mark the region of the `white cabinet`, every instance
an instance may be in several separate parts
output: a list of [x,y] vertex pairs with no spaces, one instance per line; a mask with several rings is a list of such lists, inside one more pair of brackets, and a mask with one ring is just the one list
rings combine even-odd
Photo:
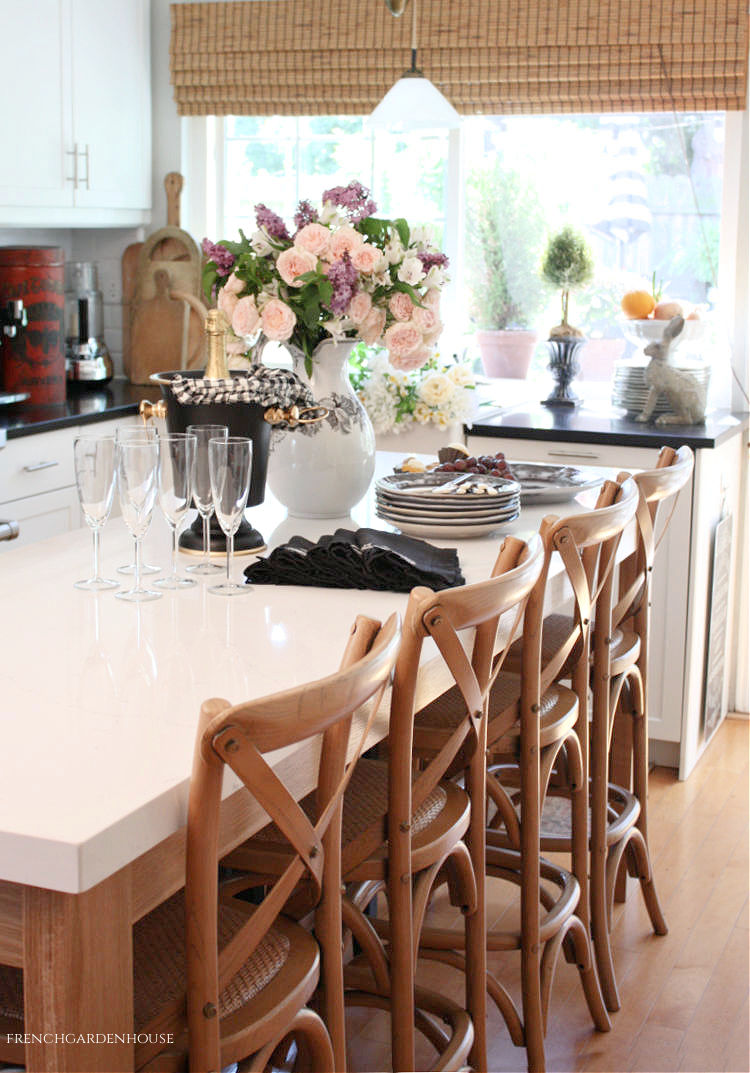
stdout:
[[[134,424],[139,420],[133,416],[113,419],[10,439],[0,450],[0,520],[12,520],[19,523],[19,536],[13,541],[0,541],[0,553],[13,547],[38,541],[81,526],[84,522],[78,503],[73,462],[73,443],[77,435],[113,436],[116,428]],[[119,505],[115,496],[113,515],[119,514]]]
[[[693,480],[680,494],[667,533],[657,553],[654,576],[649,648],[649,733],[652,761],[679,769],[680,779],[688,776],[706,744],[703,733],[704,673],[713,531],[724,507],[735,515],[735,535],[739,526],[740,480],[743,436],[738,434],[717,447],[696,450]],[[493,454],[501,450],[509,460],[557,463],[561,465],[597,465],[625,471],[654,468],[659,452],[653,449],[622,446],[468,435],[466,442],[472,454]],[[728,648],[722,712],[727,710],[727,685],[733,673],[734,653],[731,639]],[[563,513],[565,504],[550,506],[550,513]],[[732,570],[736,578],[736,534]],[[732,607],[727,637],[732,638]]]
[[12,102],[4,109],[0,128],[6,150],[0,184],[0,225],[82,226],[138,224],[147,221],[150,204],[150,111],[149,0],[127,0],[103,6],[93,0],[36,0],[31,4],[18,4],[16,0],[0,0],[0,22],[3,32],[3,65],[8,84],[15,87]]

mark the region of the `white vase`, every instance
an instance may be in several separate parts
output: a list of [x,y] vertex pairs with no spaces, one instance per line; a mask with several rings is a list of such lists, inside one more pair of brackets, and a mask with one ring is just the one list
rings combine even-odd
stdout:
[[353,506],[363,498],[373,477],[375,462],[375,437],[369,417],[353,390],[349,379],[348,359],[355,340],[338,343],[326,341],[315,347],[311,377],[306,374],[303,354],[297,347],[286,345],[292,356],[294,371],[310,388],[317,402],[328,409],[326,419],[281,433],[272,446],[267,483],[275,497],[287,508],[290,516],[306,518],[344,518]]

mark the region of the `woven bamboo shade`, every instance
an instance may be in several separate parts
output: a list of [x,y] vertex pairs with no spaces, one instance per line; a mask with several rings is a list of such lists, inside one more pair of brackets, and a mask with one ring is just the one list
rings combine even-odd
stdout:
[[[418,10],[418,65],[462,114],[649,111],[734,110],[745,108],[748,56],[746,0],[523,0],[421,0]],[[179,113],[184,115],[231,114],[263,115],[368,114],[410,63],[410,17],[393,18],[383,0],[233,0],[229,2],[172,3],[171,73]]]

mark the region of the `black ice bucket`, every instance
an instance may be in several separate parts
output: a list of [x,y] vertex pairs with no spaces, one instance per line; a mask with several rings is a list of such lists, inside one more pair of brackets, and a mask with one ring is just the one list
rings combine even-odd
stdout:
[[[204,424],[226,425],[230,436],[248,437],[252,442],[252,465],[248,507],[260,505],[264,499],[269,456],[271,426],[264,416],[268,407],[258,403],[237,402],[203,403],[180,403],[175,397],[170,387],[170,381],[176,377],[203,378],[204,371],[182,371],[155,373],[150,378],[160,386],[164,405],[141,403],[142,416],[165,416],[168,430],[173,433],[186,432],[189,425]],[[262,535],[243,518],[234,540],[235,554],[249,554],[263,549],[265,545]],[[199,514],[191,526],[182,533],[179,542],[181,549],[189,553],[201,554],[203,550],[203,533],[202,520]],[[225,536],[213,514],[210,529],[210,552],[223,554],[226,550]],[[242,371],[232,372],[233,377],[245,378],[247,374]]]

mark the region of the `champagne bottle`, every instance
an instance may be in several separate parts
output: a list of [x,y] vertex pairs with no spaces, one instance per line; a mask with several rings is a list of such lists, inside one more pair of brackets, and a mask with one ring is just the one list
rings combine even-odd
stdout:
[[208,359],[204,375],[208,379],[229,379],[230,375],[226,355],[226,334],[228,326],[226,319],[222,311],[218,309],[213,309],[208,312],[205,324],[205,330],[208,337]]

